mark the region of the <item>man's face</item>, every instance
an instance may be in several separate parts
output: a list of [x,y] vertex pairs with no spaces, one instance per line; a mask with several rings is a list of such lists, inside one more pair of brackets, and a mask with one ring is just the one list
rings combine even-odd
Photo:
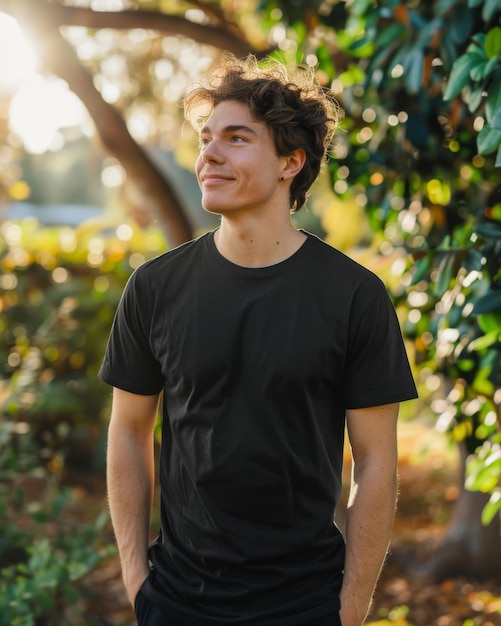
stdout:
[[253,120],[246,104],[235,101],[226,101],[217,105],[207,122],[200,132],[200,153],[196,163],[196,173],[202,193],[202,204],[206,211],[223,214],[245,211],[260,212],[269,207],[276,210],[276,206],[279,179],[286,163],[286,159],[277,155],[271,134],[265,123]]

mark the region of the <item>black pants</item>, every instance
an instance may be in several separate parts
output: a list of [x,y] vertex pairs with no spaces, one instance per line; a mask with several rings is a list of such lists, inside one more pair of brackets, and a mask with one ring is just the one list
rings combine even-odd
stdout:
[[[140,590],[136,598],[134,608],[138,626],[204,626],[197,621],[196,623],[190,620],[189,624],[183,619],[181,623],[178,618],[169,616],[160,609],[155,606],[149,601],[141,590]],[[339,615],[337,614],[316,620],[314,624],[308,626],[341,626]],[[280,626],[288,626],[285,623]]]
[[151,603],[140,590],[135,600],[134,609],[136,616],[138,626],[178,626],[178,624],[172,621],[168,617],[164,616],[163,612]]

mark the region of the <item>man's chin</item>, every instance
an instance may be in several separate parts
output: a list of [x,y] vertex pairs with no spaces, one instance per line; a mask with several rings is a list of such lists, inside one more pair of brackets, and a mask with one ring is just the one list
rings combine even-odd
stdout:
[[227,212],[229,210],[223,206],[219,205],[215,205],[211,203],[205,203],[207,204],[202,204],[203,209],[208,213],[217,215],[221,215]]

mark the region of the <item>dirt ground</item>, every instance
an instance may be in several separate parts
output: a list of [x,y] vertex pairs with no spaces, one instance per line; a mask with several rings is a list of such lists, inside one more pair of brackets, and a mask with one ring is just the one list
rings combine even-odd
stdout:
[[[374,626],[501,626],[501,579],[479,582],[464,578],[447,580],[438,584],[432,584],[403,574],[402,564],[414,553],[429,549],[443,534],[458,494],[455,452],[447,448],[445,440],[432,430],[418,425],[403,424],[400,435],[400,497],[390,555],[377,588],[372,611],[366,624]],[[133,615],[125,600],[118,563],[115,559],[93,575],[92,584],[102,590],[95,602],[103,602],[99,611],[103,618],[103,625],[135,626]]]

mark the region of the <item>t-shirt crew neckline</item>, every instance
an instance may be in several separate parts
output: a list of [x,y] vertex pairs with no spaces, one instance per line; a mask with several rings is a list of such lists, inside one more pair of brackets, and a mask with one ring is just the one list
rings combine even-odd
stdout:
[[275,264],[261,267],[247,267],[236,264],[224,257],[218,250],[214,240],[215,231],[211,231],[206,238],[206,245],[211,258],[221,267],[227,271],[244,276],[259,276],[261,277],[275,274],[289,269],[297,264],[307,252],[315,237],[301,229],[300,232],[306,235],[306,238],[297,251],[285,259]]

